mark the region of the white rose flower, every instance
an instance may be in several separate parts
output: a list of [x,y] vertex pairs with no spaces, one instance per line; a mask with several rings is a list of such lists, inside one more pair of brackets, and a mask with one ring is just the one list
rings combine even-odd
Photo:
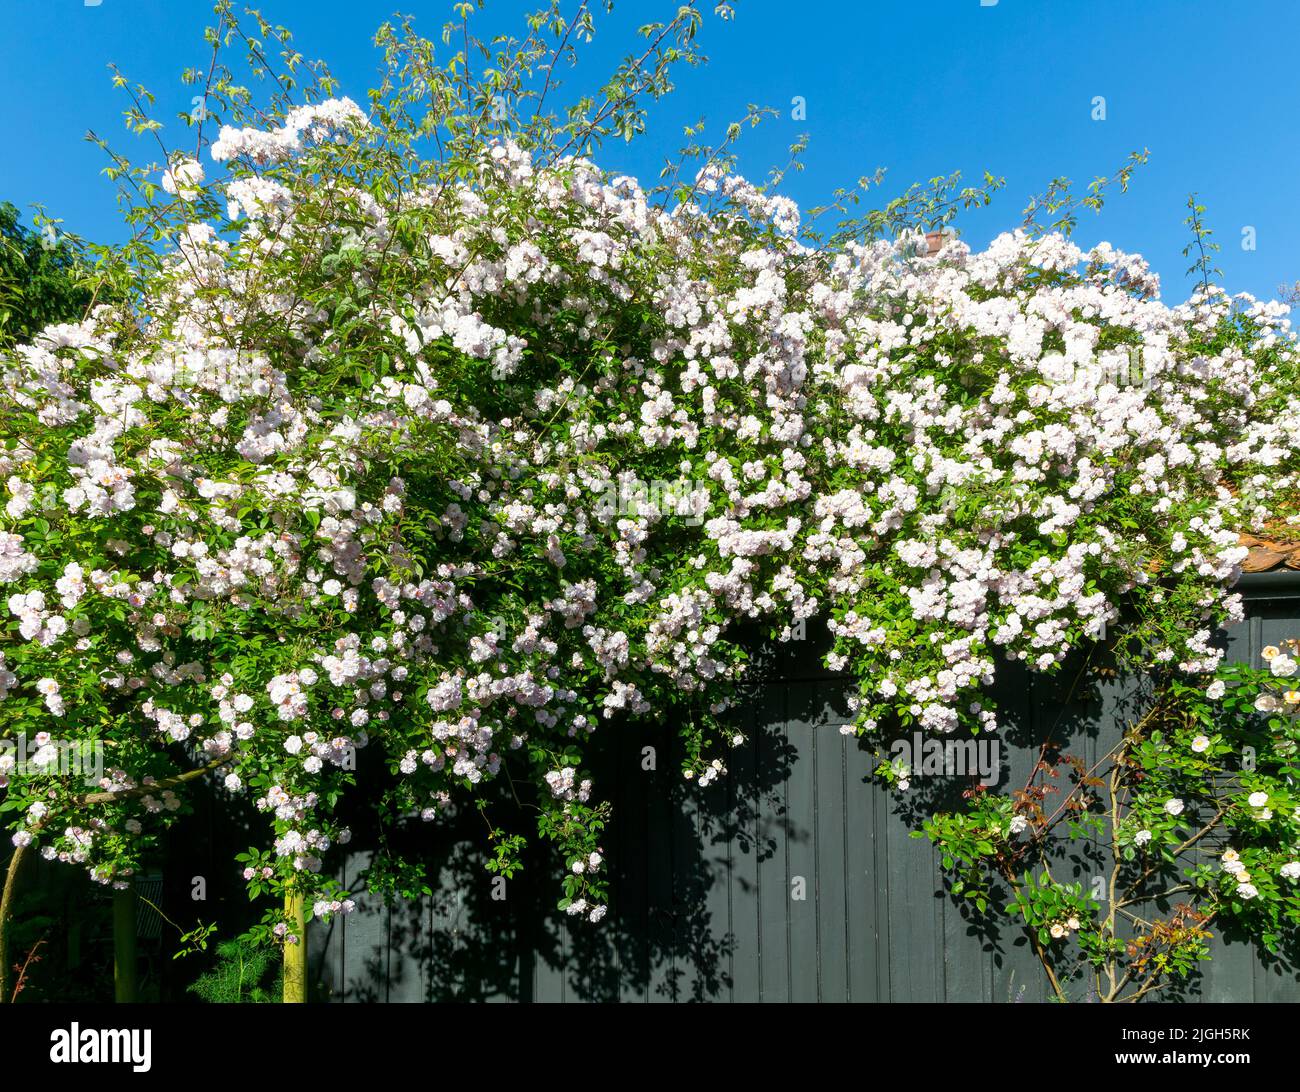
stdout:
[[1271,659],[1269,664],[1271,673],[1277,677],[1290,677],[1296,674],[1297,666],[1296,661],[1289,656],[1279,654]]

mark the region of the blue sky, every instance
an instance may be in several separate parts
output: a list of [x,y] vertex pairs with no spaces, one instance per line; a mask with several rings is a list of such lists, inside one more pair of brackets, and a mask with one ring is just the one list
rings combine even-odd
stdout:
[[[649,180],[681,139],[681,126],[704,115],[717,132],[752,102],[779,108],[782,116],[745,135],[741,169],[755,179],[786,159],[786,147],[801,131],[811,135],[804,173],[789,176],[782,190],[808,208],[877,166],[889,169],[882,200],[916,181],[959,169],[973,181],[986,168],[1008,180],[993,204],[958,221],[965,238],[976,246],[1018,223],[1027,198],[1058,174],[1072,177],[1079,187],[1120,165],[1131,151],[1149,147],[1152,160],[1098,218],[1086,213],[1076,237],[1084,245],[1101,239],[1144,254],[1162,277],[1165,299],[1186,298],[1185,196],[1198,192],[1222,249],[1217,259],[1227,288],[1271,297],[1280,282],[1300,280],[1300,224],[1295,198],[1300,152],[1282,120],[1297,97],[1300,73],[1289,54],[1300,30],[1300,5],[1286,2],[1225,3],[1220,0],[996,0],[899,0],[833,3],[822,0],[738,0],[736,21],[724,24],[708,13],[702,38],[709,65],[681,74],[678,93],[653,111],[648,136],[629,147],[609,147],[601,162]],[[91,128],[143,161],[156,158],[154,149],[123,130],[124,97],[109,84],[110,61],[158,94],[158,114],[179,142],[182,127],[173,117],[190,102],[179,72],[207,59],[200,32],[211,20],[210,4],[199,0],[7,0],[1,10],[0,99],[11,105],[0,118],[0,197],[22,207],[40,201],[71,230],[103,241],[123,238],[112,186],[99,175],[103,154],[82,139]],[[292,28],[300,51],[326,60],[351,96],[362,102],[378,66],[373,30],[399,7],[434,39],[452,6],[445,0],[259,0],[267,17]],[[675,4],[622,0],[587,52],[588,74],[603,73],[635,44],[634,26],[673,12]],[[481,35],[523,27],[519,15],[535,5],[499,0],[473,17]],[[791,120],[791,99],[806,99],[807,120]],[[1092,120],[1095,96],[1106,99],[1106,120]],[[1245,227],[1254,227],[1256,249],[1242,249]]]

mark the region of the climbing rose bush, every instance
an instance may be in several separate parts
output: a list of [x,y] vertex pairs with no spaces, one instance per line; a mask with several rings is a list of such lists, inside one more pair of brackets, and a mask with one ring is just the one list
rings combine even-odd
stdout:
[[1262,649],[1262,663],[1224,665],[1209,687],[1194,686],[1180,672],[1159,668],[1118,744],[1092,761],[1068,752],[1072,740],[1048,745],[1023,786],[1004,793],[974,791],[972,804],[961,812],[939,812],[923,823],[924,831],[941,851],[950,893],[993,918],[1004,912],[1026,933],[1056,999],[1135,1002],[1149,995],[1176,996],[1202,961],[1210,960],[1213,929],[1233,929],[1287,962],[1294,957],[1300,928],[1300,796],[1294,789],[1300,740],[1300,690],[1295,689],[1297,639]]
[[[101,743],[108,769],[93,789],[40,763],[0,768],[13,839],[117,884],[135,870],[194,777],[252,799],[268,821],[266,839],[240,860],[252,894],[297,892],[322,915],[351,906],[321,866],[326,850],[349,837],[332,816],[364,749],[378,749],[395,777],[389,805],[433,821],[504,774],[537,787],[540,832],[565,860],[561,907],[596,922],[607,911],[601,833],[610,815],[584,764],[609,735],[667,716],[681,733],[684,777],[704,785],[725,773],[727,749],[743,739],[724,714],[749,659],[735,626],[756,619],[786,641],[825,618],[836,640],[827,662],[859,679],[852,732],[874,733],[901,722],[939,733],[997,730],[986,688],[1008,657],[1047,672],[1114,624],[1133,663],[1168,664],[1195,681],[1216,669],[1215,628],[1240,619],[1238,532],[1294,510],[1300,418],[1295,343],[1282,307],[1209,290],[1170,308],[1141,258],[1026,228],[1002,235],[981,253],[954,239],[930,257],[911,232],[810,237],[795,206],[712,160],[666,196],[604,171],[562,132],[459,119],[440,155],[417,103],[451,86],[425,63],[430,44],[386,30],[387,79],[367,109],[322,84],[254,111],[238,88],[218,83],[228,119],[199,159],[177,153],[139,183],[159,245],[127,249],[109,264],[117,298],[3,356],[0,565],[7,615],[0,642],[6,736]],[[501,872],[517,869],[518,836],[494,829]]]

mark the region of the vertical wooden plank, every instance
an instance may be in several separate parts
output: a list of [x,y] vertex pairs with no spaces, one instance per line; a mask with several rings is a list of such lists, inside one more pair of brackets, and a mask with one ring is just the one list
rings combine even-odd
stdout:
[[[432,999],[427,990],[433,990],[432,976],[434,972],[432,943],[434,928],[434,898],[423,897],[418,899],[397,900],[388,913],[388,985],[386,1001],[390,1003],[422,1003]],[[450,944],[438,966],[440,975],[456,965],[454,946]],[[434,884],[435,890],[451,888],[446,894],[449,899],[459,900],[460,891],[446,882],[445,871],[442,884]],[[446,984],[453,999],[459,999],[463,992],[463,983],[454,980]],[[455,949],[462,946],[457,942],[453,942]]]
[[[308,999],[324,1002],[341,1002],[344,989],[343,963],[345,916],[339,915],[327,924],[317,920],[308,923],[307,933],[308,951]],[[80,922],[74,920],[69,931],[69,967],[75,967],[78,960],[74,957],[74,943],[79,947]],[[343,851],[339,874],[346,877],[348,852]]]
[[[482,907],[476,941],[479,952],[477,961],[482,983],[478,991],[480,1000],[498,1003],[521,1001],[521,986],[529,946],[524,934],[527,917],[539,917],[536,906],[528,902],[528,888],[517,875],[513,884],[507,881],[505,900],[492,899],[494,876],[484,868],[479,868],[476,879],[480,892],[477,902]],[[531,975],[530,965],[526,972]]]
[[[1229,644],[1229,657],[1243,659],[1256,666],[1263,664],[1261,649],[1267,645],[1280,645],[1283,640],[1300,636],[1300,595],[1295,591],[1276,589],[1273,596],[1249,601],[1248,608],[1258,627],[1249,630],[1247,640],[1242,640],[1239,635],[1237,642]],[[1258,1002],[1300,1002],[1300,973],[1293,967],[1284,966],[1256,954],[1253,963],[1252,997]],[[1248,628],[1240,625],[1237,631]]]
[[[847,884],[847,823],[846,742],[835,722],[813,727],[816,752],[815,786],[817,807],[816,818],[817,926],[820,985],[818,1000],[832,1002],[849,1001],[849,966]],[[835,683],[823,683],[813,693],[824,695]]]
[[875,957],[878,999],[883,1002],[892,1002],[896,996],[893,969],[894,931],[891,910],[890,887],[889,829],[892,808],[888,793],[882,787],[873,785],[871,795],[874,818],[874,857],[871,878],[875,911],[877,943]]
[[[1270,644],[1280,646],[1283,640],[1300,636],[1300,597],[1288,598],[1279,597],[1251,601],[1248,606],[1254,619],[1258,619],[1258,627],[1253,633],[1245,626],[1238,626],[1230,636],[1229,657],[1237,656],[1257,666],[1263,662],[1260,653],[1263,647]],[[1253,1000],[1260,1003],[1300,1003],[1300,972],[1295,968],[1261,956],[1257,951],[1252,961],[1254,970],[1252,986]],[[1239,632],[1248,629],[1245,641]]]
[[[1230,1001],[1250,1002],[1255,1000],[1254,977],[1255,954],[1252,946],[1242,938],[1231,936],[1231,926],[1214,928],[1215,938],[1211,945],[1211,958],[1201,964],[1201,987],[1197,1000],[1203,1003]],[[1234,628],[1227,636],[1227,661],[1259,663],[1258,653],[1265,643],[1262,603],[1248,603],[1248,614],[1244,623]],[[1198,859],[1216,868],[1223,848],[1217,840],[1214,844],[1204,843],[1198,849]]]
[[873,767],[871,750],[854,736],[845,742],[846,776],[846,887],[845,891],[848,944],[848,1000],[855,1002],[877,1002],[887,998],[887,981],[882,987],[880,965],[887,967],[886,952],[887,922],[879,914],[878,895],[883,885],[878,881],[882,874],[878,862],[878,812],[883,802],[883,794],[869,779]]
[[697,835],[703,889],[700,910],[700,951],[695,963],[697,993],[701,1000],[728,1002],[732,1000],[733,978],[732,970],[734,939],[730,927],[730,816],[727,807],[732,770],[729,765],[727,774],[705,789],[699,797]]
[[[773,784],[760,809],[758,826],[760,840],[771,845],[772,853],[759,861],[760,945],[761,1001],[790,1001],[789,906],[790,900],[787,827],[788,817],[787,782],[783,779]],[[774,685],[768,688],[770,699],[760,718],[759,743],[759,769],[782,769],[788,749],[785,686]]]
[[700,1001],[706,989],[704,981],[708,971],[702,966],[707,959],[706,927],[702,918],[704,907],[705,869],[698,838],[700,791],[695,782],[679,787],[677,804],[671,809],[668,831],[672,848],[671,858],[672,908],[673,1001]]
[[[645,1003],[649,998],[650,959],[649,932],[651,907],[649,885],[649,858],[651,839],[648,808],[651,792],[659,789],[655,772],[642,767],[652,762],[656,766],[671,763],[670,756],[661,752],[657,739],[639,733],[618,733],[619,784],[612,829],[613,843],[611,913],[621,952],[619,998],[624,1001]],[[644,752],[645,747],[654,747],[652,754]]]
[[648,868],[648,931],[649,955],[648,1000],[653,1003],[678,1001],[676,950],[676,908],[674,904],[674,818],[679,806],[680,792],[674,792],[675,782],[681,779],[679,757],[666,731],[654,735],[659,767],[648,776],[648,825],[646,849]]
[[[1083,715],[1092,714],[1096,725],[1087,741],[1087,768],[1094,769],[1101,763],[1110,766],[1112,753],[1117,751],[1126,733],[1150,709],[1152,694],[1146,680],[1121,672],[1114,677],[1100,680],[1096,702]],[[1091,857],[1086,868],[1076,869],[1072,876],[1098,903],[1100,916],[1110,914],[1109,890],[1114,858],[1110,843],[1112,832],[1108,821],[1101,833],[1088,839]],[[1073,991],[1086,1000],[1109,988],[1109,982],[1103,977],[1099,983],[1095,974]],[[1128,939],[1137,933],[1133,924],[1121,915],[1117,915],[1116,934],[1120,939]],[[1100,787],[1103,803],[1108,808],[1109,787]],[[1117,894],[1122,897],[1125,883],[1121,880]]]
[[[509,908],[508,897],[505,903],[487,901],[482,903],[488,916],[477,931],[476,943],[479,950],[477,962],[480,972],[475,993],[478,1001],[489,1003],[518,1003],[521,999],[520,985],[524,947],[520,934],[520,921]],[[432,994],[431,984],[426,983],[426,994]],[[488,874],[484,872],[484,883],[488,881]]]
[[761,953],[759,924],[760,908],[758,895],[759,861],[768,850],[760,835],[758,814],[763,791],[759,779],[758,753],[759,743],[758,707],[762,697],[750,695],[738,712],[737,719],[746,734],[746,742],[732,752],[727,787],[730,802],[731,834],[729,841],[729,916],[732,945],[730,964],[732,1001],[748,1003],[760,1001],[761,992]]
[[932,1003],[943,1000],[942,919],[940,867],[937,855],[927,839],[911,839],[910,825],[898,805],[889,806],[886,827],[886,872],[890,927],[889,941],[891,1001]]
[[[1001,898],[995,896],[983,912],[971,898],[953,894],[949,886],[952,876],[942,869],[942,854],[933,848],[927,839],[912,839],[913,846],[929,846],[936,870],[932,878],[933,896],[939,916],[935,946],[939,952],[941,1001],[987,1002],[994,1000],[992,974],[990,930],[999,915]],[[945,754],[944,772],[937,776],[914,770],[914,786],[905,800],[912,807],[903,828],[909,837],[931,815],[939,811],[965,811],[967,804],[962,794],[979,784],[986,761],[993,776],[1005,777],[1004,744],[991,736],[971,737],[964,732],[942,743],[962,749],[953,755],[960,758],[949,771]],[[1002,791],[995,781],[991,791]]]
[[[1036,678],[1020,664],[999,663],[996,693],[1002,727],[999,736],[1006,754],[1007,773],[1004,791],[1011,792],[1025,787],[1039,758],[1043,738],[1050,732],[1051,723],[1044,725],[1040,707],[1040,693]],[[1045,1001],[1049,993],[1044,971],[1030,944],[1025,930],[1008,917],[994,913],[982,919],[987,931],[985,944],[990,965],[991,983],[990,994],[996,1003],[1032,1003]]]
[[786,784],[787,909],[788,917],[790,994],[791,1002],[814,1002],[820,1000],[821,950],[819,931],[822,875],[819,868],[818,828],[824,802],[819,796],[817,780],[819,732],[814,711],[819,685],[811,682],[790,682],[786,688],[786,716],[787,742],[791,751],[791,766]]
[[942,1000],[948,1001],[989,1003],[995,1000],[989,958],[981,937],[982,923],[986,918],[970,900],[953,898],[945,889],[943,897],[938,900],[942,930],[937,945],[942,954]]
[[353,897],[356,905],[354,912],[344,918],[344,945],[342,973],[342,1001],[367,1003],[386,1002],[388,994],[389,942],[389,913],[380,898],[363,890],[357,890],[356,877],[370,863],[371,853],[361,850],[349,854],[347,861],[349,880],[356,891]]
[[[619,925],[615,910],[598,923],[592,923],[586,915],[566,916],[563,998],[566,1002],[585,1003],[609,1003],[619,1000],[622,964],[619,946]],[[616,810],[619,805],[623,777],[613,740],[608,735],[601,746],[590,750],[585,767],[591,775],[595,799],[609,799]],[[617,725],[604,729],[608,734],[617,731],[639,734],[634,726]],[[568,863],[557,859],[557,867],[564,868]],[[549,881],[558,887],[558,877]]]
[[565,977],[569,944],[569,922],[564,914],[554,910],[556,885],[554,877],[547,873],[542,873],[533,879],[538,914],[545,916],[533,925],[541,935],[533,953],[532,996],[534,1001],[545,1003],[561,1003],[566,1000]]

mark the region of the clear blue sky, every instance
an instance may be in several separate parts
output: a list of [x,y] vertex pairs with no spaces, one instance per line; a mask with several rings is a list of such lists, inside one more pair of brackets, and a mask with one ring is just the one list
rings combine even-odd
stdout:
[[[783,190],[807,208],[877,166],[887,167],[886,198],[914,181],[959,169],[973,180],[986,168],[1008,180],[991,208],[966,215],[958,225],[975,246],[1017,223],[1028,196],[1062,173],[1081,186],[1118,166],[1130,151],[1149,147],[1152,160],[1099,218],[1086,213],[1077,237],[1084,244],[1103,239],[1146,255],[1161,276],[1166,300],[1186,298],[1184,200],[1195,189],[1209,208],[1227,288],[1271,297],[1279,282],[1300,279],[1300,219],[1295,208],[1300,151],[1283,118],[1297,100],[1300,72],[1293,55],[1300,32],[1300,5],[1284,0],[1239,3],[1210,0],[1005,0],[985,7],[977,0],[738,0],[736,21],[724,24],[707,13],[702,43],[711,63],[681,76],[677,94],[652,115],[650,134],[632,148],[610,148],[605,164],[649,179],[680,140],[681,125],[702,115],[719,130],[752,102],[779,107],[783,116],[745,135],[741,168],[755,179],[785,160],[788,143],[803,130],[812,136],[804,174],[789,177]],[[211,21],[210,3],[193,0],[7,0],[0,10],[0,99],[10,105],[0,118],[0,198],[24,207],[38,201],[76,233],[106,241],[123,237],[112,186],[99,175],[103,154],[81,138],[90,127],[142,160],[156,159],[154,149],[123,131],[124,97],[109,86],[108,62],[155,91],[169,133],[182,140],[175,114],[190,101],[179,72],[207,60],[200,30]],[[452,6],[445,0],[259,0],[268,18],[291,27],[302,53],[327,59],[348,94],[362,102],[378,66],[372,31],[397,8],[415,15],[418,27],[435,39]],[[588,52],[589,72],[605,69],[634,45],[633,27],[674,10],[673,3],[622,0]],[[534,5],[500,0],[473,18],[482,34],[523,27],[518,14]],[[807,121],[789,118],[795,95],[807,99]],[[1091,120],[1094,96],[1106,97],[1106,120]],[[1255,227],[1257,250],[1241,247],[1245,226]]]

